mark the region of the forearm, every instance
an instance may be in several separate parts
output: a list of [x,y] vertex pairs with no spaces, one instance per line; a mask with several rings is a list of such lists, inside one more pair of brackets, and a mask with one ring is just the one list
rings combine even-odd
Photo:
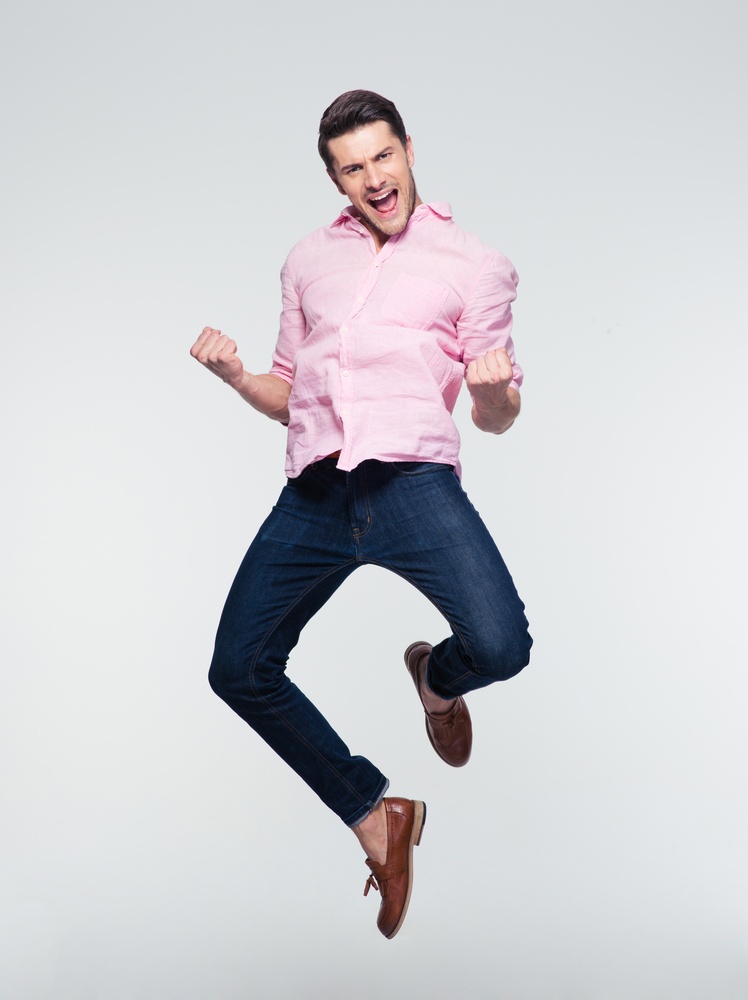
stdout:
[[476,427],[483,431],[496,434],[502,434],[511,427],[519,413],[521,404],[520,396],[516,389],[508,387],[502,399],[496,402],[481,402],[473,395],[472,419]]
[[291,387],[284,379],[272,374],[253,375],[244,370],[237,380],[226,380],[228,384],[238,392],[241,397],[255,409],[272,419],[287,425],[289,417],[288,403]]

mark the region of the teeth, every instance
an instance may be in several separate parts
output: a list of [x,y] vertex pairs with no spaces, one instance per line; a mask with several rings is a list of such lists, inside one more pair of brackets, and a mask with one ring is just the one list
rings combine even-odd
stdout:
[[387,197],[388,197],[391,192],[392,191],[387,191],[386,193],[381,195],[377,197],[373,197],[369,200],[372,202],[377,202],[383,200]]

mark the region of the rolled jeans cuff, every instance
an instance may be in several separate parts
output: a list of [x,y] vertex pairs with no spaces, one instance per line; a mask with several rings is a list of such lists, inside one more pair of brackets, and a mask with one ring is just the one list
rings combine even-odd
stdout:
[[357,826],[376,810],[381,803],[390,785],[389,779],[385,778],[381,790],[377,795],[372,805],[363,806],[364,811],[363,814],[359,814],[352,822],[346,823],[351,829]]

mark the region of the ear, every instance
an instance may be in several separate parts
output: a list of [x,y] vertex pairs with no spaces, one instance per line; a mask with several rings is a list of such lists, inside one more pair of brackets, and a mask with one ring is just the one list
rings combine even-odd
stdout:
[[411,138],[408,134],[406,137],[406,146],[405,144],[406,157],[409,168],[412,168],[415,162],[414,157],[413,147]]
[[345,196],[346,192],[339,182],[334,172],[328,169],[326,172],[336,187],[340,194]]

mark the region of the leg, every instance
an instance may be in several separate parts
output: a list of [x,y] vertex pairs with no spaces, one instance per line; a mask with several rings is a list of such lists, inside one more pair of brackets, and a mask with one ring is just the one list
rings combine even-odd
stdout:
[[301,629],[358,565],[349,530],[335,514],[346,509],[344,489],[339,497],[339,475],[331,475],[327,466],[313,470],[288,485],[247,553],[228,596],[219,627],[210,674],[211,686],[307,783],[347,825],[355,825],[379,803],[387,787],[387,779],[366,758],[354,756],[325,719],[285,674],[288,655],[297,643]]
[[426,595],[447,619],[453,635],[434,646],[425,673],[429,689],[442,699],[449,700],[485,685],[514,676],[528,663],[531,643],[523,606],[498,549],[450,467],[428,463],[390,463],[370,472],[367,490],[372,513],[372,528],[361,551],[363,556],[402,575]]

